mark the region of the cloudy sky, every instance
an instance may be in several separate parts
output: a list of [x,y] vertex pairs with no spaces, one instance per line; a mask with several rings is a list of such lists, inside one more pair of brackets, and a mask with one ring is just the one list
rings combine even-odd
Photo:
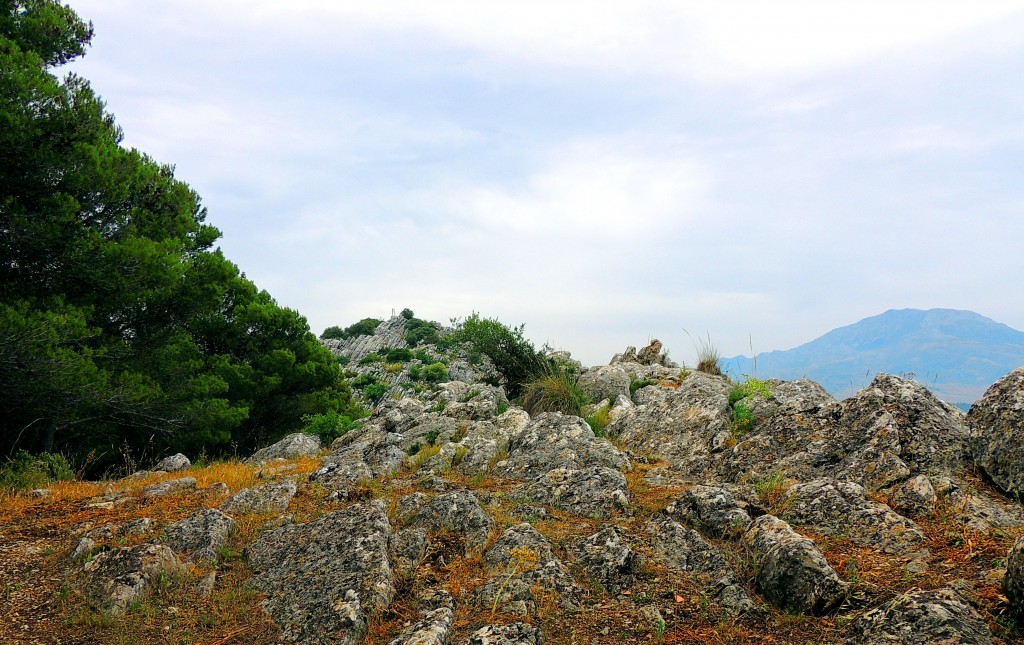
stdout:
[[89,55],[69,68],[89,79],[125,131],[125,142],[168,164],[202,196],[226,254],[282,304],[304,313],[314,331],[410,307],[421,317],[443,321],[475,312],[525,327],[530,339],[567,349],[588,364],[603,363],[626,345],[660,338],[677,361],[693,362],[693,337],[708,335],[725,355],[792,348],[832,329],[891,308],[966,308],[1024,330],[1024,0],[969,2],[531,2],[280,0],[69,0],[97,31]]

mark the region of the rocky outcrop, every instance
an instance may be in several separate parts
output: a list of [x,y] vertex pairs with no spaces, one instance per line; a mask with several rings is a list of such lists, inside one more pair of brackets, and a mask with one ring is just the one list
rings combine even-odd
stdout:
[[713,537],[737,537],[745,531],[751,520],[742,503],[736,500],[730,492],[722,488],[709,486],[695,485],[685,492],[666,507],[665,512],[674,519]]
[[366,504],[357,504],[305,524],[288,526],[262,534],[247,550],[247,557],[255,573],[251,584],[267,596],[262,606],[280,627],[283,640],[287,642],[316,643],[360,643],[365,635],[370,614],[388,607],[395,593],[394,576],[388,556],[388,546],[391,530],[384,503],[377,501]]
[[578,384],[587,394],[591,400],[596,402],[608,399],[614,402],[620,396],[630,396],[630,374],[620,365],[608,365],[606,366],[596,366],[582,372],[579,377]]
[[286,511],[290,501],[297,491],[297,485],[292,479],[279,482],[274,482],[252,489],[245,489],[237,493],[224,502],[220,507],[223,512],[236,514],[263,513]]
[[459,645],[542,645],[543,641],[541,630],[527,623],[518,622],[502,625],[487,625],[473,632],[470,637],[460,642]]
[[786,491],[783,501],[781,514],[786,521],[799,525],[809,525],[826,534],[848,536],[855,542],[869,546],[885,553],[908,554],[922,547],[927,538],[914,522],[896,513],[887,505],[866,499],[864,488],[851,482],[822,479],[817,479],[809,482],[794,485]]
[[294,459],[302,457],[311,457],[319,455],[321,447],[321,442],[318,436],[299,433],[294,433],[288,435],[276,443],[256,451],[252,456],[247,459],[245,463],[262,464],[277,459]]
[[628,543],[623,530],[619,526],[607,525],[599,531],[575,545],[572,551],[576,561],[586,573],[587,577],[612,593],[627,589],[634,584],[636,574],[643,559]]
[[182,477],[184,478],[173,479],[145,486],[141,489],[143,497],[161,497],[195,490],[198,481],[193,477]]
[[166,457],[159,461],[153,468],[154,471],[177,472],[189,469],[191,466],[191,462],[182,452]]
[[560,468],[550,471],[519,489],[520,494],[532,502],[553,506],[583,517],[608,519],[617,514],[629,513],[629,490],[625,477],[618,471],[600,465],[579,470]]
[[966,419],[971,430],[972,448],[975,462],[1001,489],[1012,494],[1024,494],[1024,368],[1020,368],[1005,376],[990,387],[981,399],[972,406]]
[[185,553],[195,559],[215,562],[219,556],[219,550],[226,545],[228,539],[236,526],[236,522],[217,509],[206,509],[187,518],[168,525],[164,530],[164,542],[176,551]]
[[580,603],[583,593],[566,567],[554,554],[551,544],[529,524],[523,523],[509,528],[484,555],[484,560],[495,575],[477,592],[477,602],[491,609],[518,615],[529,615],[535,613],[539,599],[537,593],[554,594],[560,606],[566,609],[576,609]]
[[177,574],[183,571],[183,566],[169,547],[155,544],[142,544],[137,546],[113,549],[99,554],[84,565],[87,578],[85,587],[86,595],[92,605],[104,613],[115,615],[122,613],[133,603],[140,601],[150,594],[163,576]]
[[424,528],[432,532],[442,531],[464,535],[466,552],[479,551],[489,537],[494,521],[481,507],[475,494],[467,490],[456,490],[430,498],[422,494],[405,497],[398,502],[398,520],[402,525]]
[[841,603],[847,595],[848,586],[829,565],[814,542],[796,533],[787,523],[772,515],[765,515],[756,519],[742,538],[743,543],[753,555],[756,565],[755,580],[758,590],[772,605],[780,609],[799,613],[819,615],[826,613]]
[[941,589],[903,594],[876,608],[867,612],[854,622],[845,643],[849,645],[874,645],[880,643],[890,643],[904,645],[928,645],[938,643],[952,643],[968,645],[989,645],[993,642],[990,630],[981,616],[955,592],[949,589]]
[[511,435],[508,448],[509,457],[497,464],[493,470],[494,474],[517,479],[532,479],[558,468],[575,469],[591,466],[604,466],[620,470],[628,470],[631,465],[629,459],[606,439],[596,437],[588,424],[580,418],[555,412],[537,415],[527,425]]
[[389,645],[448,645],[451,641],[455,611],[455,602],[451,595],[444,591],[428,593],[420,602],[424,608],[421,612],[419,621],[407,627],[401,634],[391,641]]

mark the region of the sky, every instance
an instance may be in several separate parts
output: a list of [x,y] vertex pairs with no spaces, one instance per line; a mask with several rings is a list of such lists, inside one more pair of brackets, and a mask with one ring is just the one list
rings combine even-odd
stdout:
[[411,308],[418,317],[444,322],[476,312],[524,328],[532,341],[567,350],[587,365],[606,364],[613,354],[658,337],[677,362],[692,365],[701,338],[727,356],[792,348],[839,327],[893,308],[965,308],[1024,330],[1024,181],[1024,0],[969,2],[556,2],[269,0],[69,0],[72,7],[96,28],[87,56],[63,69],[87,77],[125,132],[124,143],[176,168],[176,175],[200,194],[225,254],[277,301],[306,315],[313,332]]

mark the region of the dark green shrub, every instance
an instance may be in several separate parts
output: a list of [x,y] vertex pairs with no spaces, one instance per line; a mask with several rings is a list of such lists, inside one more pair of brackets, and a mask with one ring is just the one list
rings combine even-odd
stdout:
[[437,362],[442,362],[441,360],[427,352],[423,350],[415,350],[412,354],[412,358],[420,361],[425,365]]
[[343,340],[359,336],[372,335],[375,331],[382,321],[378,319],[370,318],[365,318],[343,329],[337,326],[333,326],[326,329],[321,336],[322,338]]
[[379,382],[377,377],[372,374],[363,374],[356,377],[352,382],[352,387],[359,389],[363,389],[368,386]]
[[374,404],[376,404],[388,393],[388,387],[380,383],[373,383],[363,387],[363,395]]
[[369,365],[370,364],[384,361],[384,357],[378,353],[374,352],[365,356],[357,363],[361,366]]
[[440,339],[438,330],[433,323],[414,318],[406,320],[406,334],[405,339],[408,344],[413,347],[423,344],[436,344]]
[[14,491],[41,488],[54,481],[62,481],[75,479],[75,474],[67,460],[63,455],[45,452],[33,455],[24,450],[19,450],[13,457],[0,467],[0,487]]
[[448,374],[445,365],[441,363],[432,363],[432,364],[425,366],[422,371],[422,379],[428,383],[435,384],[443,382],[448,380]]
[[336,363],[342,366],[348,365],[351,361],[351,358],[349,356],[341,355],[337,355],[335,358]]
[[410,320],[414,318],[414,313],[410,308],[406,308],[402,310],[400,315],[406,320]]
[[551,361],[538,352],[530,341],[523,336],[523,324],[516,328],[510,328],[494,319],[485,319],[474,313],[458,324],[451,336],[452,342],[463,342],[468,344],[470,353],[476,352],[488,357],[504,380],[507,392],[511,396],[515,397],[521,395],[528,381],[547,375],[551,368]]
[[411,350],[407,348],[394,348],[386,351],[385,355],[386,361],[391,363],[400,362],[404,363],[412,360],[413,354]]
[[738,403],[732,408],[733,424],[730,432],[735,436],[744,435],[755,427],[755,419],[753,414],[749,407],[742,403]]
[[301,432],[319,436],[322,444],[326,445],[358,426],[357,422],[349,416],[341,414],[335,411],[325,413],[305,416],[302,419],[305,424]]

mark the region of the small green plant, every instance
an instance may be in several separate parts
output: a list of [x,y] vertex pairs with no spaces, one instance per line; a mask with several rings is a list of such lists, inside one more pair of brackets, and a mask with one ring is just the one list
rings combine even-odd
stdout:
[[743,403],[738,403],[732,407],[733,420],[730,429],[730,434],[737,438],[741,437],[751,431],[754,427],[756,422],[753,413],[748,406]]
[[439,429],[431,429],[425,433],[424,437],[429,445],[435,445],[440,433]]
[[496,405],[496,415],[499,416],[505,413],[509,408],[509,404],[503,400],[499,400]]
[[430,458],[440,453],[440,446],[428,445],[420,448],[413,456],[411,465],[413,470],[417,470]]
[[470,401],[474,398],[480,395],[480,389],[472,389],[460,399],[460,402],[465,403]]
[[637,378],[637,376],[630,374],[630,383],[629,388],[631,399],[638,390],[655,384],[655,381],[646,378],[642,379]]
[[774,507],[781,502],[785,493],[788,489],[790,485],[784,470],[774,470],[769,475],[754,482],[754,488],[759,497],[770,507]]
[[428,409],[428,412],[434,412],[438,413],[443,412],[447,405],[447,400],[443,399],[438,399],[432,407]]
[[611,407],[606,405],[601,407],[593,413],[584,418],[596,436],[603,437],[605,428],[610,422],[610,417]]
[[772,389],[770,383],[765,380],[751,378],[742,383],[735,384],[729,394],[729,405],[732,406],[742,399],[750,397],[758,397],[768,400],[772,395]]
[[522,406],[531,415],[543,412],[560,412],[581,417],[583,408],[590,402],[588,396],[578,382],[578,374],[564,366],[551,366],[540,376],[526,384],[522,397]]
[[666,624],[663,618],[659,618],[655,621],[654,628],[654,633],[656,640],[660,642],[665,634],[666,628]]
[[75,478],[75,472],[66,458],[60,454],[44,452],[34,455],[24,450],[19,450],[16,454],[0,467],[0,488],[14,491],[38,488],[43,487],[52,482],[57,481],[71,480]]
[[454,452],[451,465],[453,467],[458,465],[462,463],[465,459],[469,452],[469,448],[465,446],[459,446]]

